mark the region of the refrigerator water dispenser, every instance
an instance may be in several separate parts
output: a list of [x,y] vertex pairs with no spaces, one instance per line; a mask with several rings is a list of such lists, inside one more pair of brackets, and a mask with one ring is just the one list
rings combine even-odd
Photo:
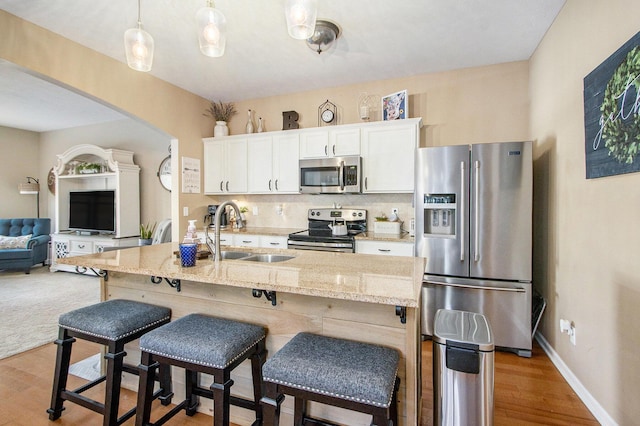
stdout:
[[446,236],[455,237],[456,231],[456,207],[455,194],[424,194],[424,232],[425,236],[429,235],[436,236]]

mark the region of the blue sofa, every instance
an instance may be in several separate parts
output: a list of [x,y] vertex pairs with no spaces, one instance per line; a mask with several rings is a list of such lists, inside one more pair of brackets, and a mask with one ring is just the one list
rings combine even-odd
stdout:
[[32,234],[31,238],[27,242],[25,248],[8,248],[0,249],[0,270],[11,269],[24,269],[25,273],[29,274],[32,266],[39,263],[46,264],[48,252],[48,244],[50,240],[51,219],[47,218],[14,218],[12,219],[0,219],[0,236],[17,237]]

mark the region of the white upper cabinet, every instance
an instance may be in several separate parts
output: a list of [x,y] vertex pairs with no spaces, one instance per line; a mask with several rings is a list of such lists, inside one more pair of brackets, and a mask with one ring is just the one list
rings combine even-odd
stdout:
[[248,187],[247,164],[247,138],[233,138],[208,138],[203,140],[204,144],[204,190],[205,194],[229,194],[246,193]]
[[403,120],[354,124],[317,128],[270,132],[204,139],[204,194],[236,194],[245,193],[256,194],[299,193],[299,159],[353,156],[361,156],[363,165],[362,180],[362,193],[412,193],[414,186],[414,163],[415,151],[419,144],[419,132],[422,122],[421,118]]
[[300,135],[300,158],[321,158],[360,155],[360,128],[357,126],[349,125],[329,128],[327,127],[304,131]]
[[261,134],[248,137],[248,192],[258,194],[285,193],[299,193],[298,163],[299,153],[299,134],[290,132],[278,132],[270,134]]
[[419,144],[419,129],[421,125],[421,118],[382,122],[364,126],[361,130],[362,134],[361,145],[363,168],[362,178],[363,182],[362,193],[412,193],[414,189],[414,166],[415,151]]

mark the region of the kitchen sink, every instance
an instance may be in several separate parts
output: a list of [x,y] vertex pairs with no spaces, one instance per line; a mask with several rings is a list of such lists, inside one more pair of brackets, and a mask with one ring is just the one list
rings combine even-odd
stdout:
[[251,256],[251,253],[244,252],[230,251],[222,251],[221,250],[220,255],[221,260],[230,260],[247,258],[247,257]]
[[294,256],[283,255],[273,254],[257,254],[242,258],[239,260],[256,262],[271,263],[280,262],[292,259]]

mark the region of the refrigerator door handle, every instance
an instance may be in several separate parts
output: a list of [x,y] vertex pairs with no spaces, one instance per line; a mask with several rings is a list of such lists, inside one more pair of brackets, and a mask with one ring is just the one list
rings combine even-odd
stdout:
[[479,178],[480,172],[479,174],[480,165],[479,161],[474,161],[475,181],[475,207],[474,222],[475,220],[474,229],[474,261],[477,262],[479,261],[479,207]]
[[465,192],[465,162],[461,160],[460,165],[461,181],[460,195],[460,210],[459,214],[460,232],[460,260],[462,263],[465,259],[465,231],[464,227],[465,222],[464,218],[465,206],[465,198],[464,200]]
[[[519,287],[505,287],[487,286],[475,285],[456,283],[446,282],[448,283],[434,283],[432,284],[442,285],[451,287],[462,288],[485,291],[485,290],[490,291],[501,291],[521,293],[527,292],[525,288]],[[431,283],[427,280],[424,284],[428,285]]]

